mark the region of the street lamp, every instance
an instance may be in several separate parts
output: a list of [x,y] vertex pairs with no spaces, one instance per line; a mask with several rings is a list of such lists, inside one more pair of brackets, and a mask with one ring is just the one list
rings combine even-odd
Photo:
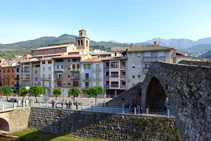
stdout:
[[28,92],[28,100],[29,98],[29,91],[30,87],[28,86],[26,86],[26,88]]
[[63,103],[64,101],[64,89],[62,89],[63,95]]

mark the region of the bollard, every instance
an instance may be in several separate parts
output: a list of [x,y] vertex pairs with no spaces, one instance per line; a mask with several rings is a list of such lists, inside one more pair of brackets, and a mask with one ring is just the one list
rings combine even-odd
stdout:
[[122,112],[124,115],[124,103],[122,103]]
[[46,102],[46,108],[48,108],[48,102]]
[[148,108],[146,108],[146,114],[148,117]]
[[56,104],[54,102],[54,108],[53,106],[54,110],[56,108]]
[[101,107],[101,112],[103,112],[103,107]]
[[2,105],[2,111],[4,111],[4,105]]
[[136,115],[136,107],[134,107],[134,115]]
[[93,104],[91,107],[91,111],[93,112]]
[[112,114],[113,112],[113,105],[112,107]]
[[83,110],[83,105],[81,105],[81,110]]
[[39,107],[41,107],[41,102],[39,102]]
[[169,119],[169,110],[167,110],[167,116]]
[[64,109],[65,105],[63,103],[62,109]]

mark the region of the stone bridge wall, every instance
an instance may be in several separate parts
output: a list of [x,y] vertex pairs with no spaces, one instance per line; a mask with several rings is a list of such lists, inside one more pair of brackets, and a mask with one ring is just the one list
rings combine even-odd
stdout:
[[130,88],[129,90],[125,91],[116,97],[106,103],[106,106],[109,107],[122,107],[123,102],[125,106],[131,102],[132,103],[141,104],[141,86],[140,88],[141,83],[138,84]]
[[178,63],[180,64],[184,64],[191,65],[204,66],[211,66],[211,62],[205,61],[191,61],[187,60],[183,60]]
[[85,138],[98,138],[110,140],[117,140],[121,141],[130,140],[155,140],[159,141],[168,140],[180,140],[179,133],[174,118],[166,118],[146,117],[138,115],[115,114],[81,111],[62,110],[56,109],[36,108],[32,108],[29,123],[29,127],[34,129],[57,134],[69,134],[80,137]]
[[13,132],[17,131],[22,130],[28,127],[29,116],[30,114],[31,108],[27,107],[25,108],[20,108],[14,109],[10,111],[1,111],[0,114],[0,118],[4,120],[6,120],[9,125],[9,132]]

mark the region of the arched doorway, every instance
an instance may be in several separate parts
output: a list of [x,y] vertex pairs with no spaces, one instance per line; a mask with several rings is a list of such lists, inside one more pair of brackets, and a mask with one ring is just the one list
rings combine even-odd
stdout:
[[166,100],[167,97],[161,84],[157,78],[155,77],[153,77],[150,81],[147,89],[145,103],[145,107],[150,109],[151,110],[159,111],[164,109],[165,104]]
[[5,119],[1,118],[0,119],[0,129],[4,131],[8,131],[9,133],[9,125],[7,121]]

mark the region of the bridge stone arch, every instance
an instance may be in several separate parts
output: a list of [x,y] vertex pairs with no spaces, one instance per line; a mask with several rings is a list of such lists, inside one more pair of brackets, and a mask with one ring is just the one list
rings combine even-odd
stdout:
[[9,132],[9,122],[5,119],[0,117],[0,130],[1,130]]
[[151,67],[145,79],[141,84],[142,92],[142,104],[145,109],[146,105],[153,101],[153,98],[149,99],[148,97],[151,93],[160,94],[163,98],[158,98],[156,102],[160,102],[160,106],[157,107],[162,107],[163,103],[162,99],[164,99],[165,94],[169,98],[171,102],[171,106],[175,115],[175,118],[182,140],[206,140],[211,138],[211,77],[211,69],[210,67],[179,64],[172,64],[160,62],[155,62]]

